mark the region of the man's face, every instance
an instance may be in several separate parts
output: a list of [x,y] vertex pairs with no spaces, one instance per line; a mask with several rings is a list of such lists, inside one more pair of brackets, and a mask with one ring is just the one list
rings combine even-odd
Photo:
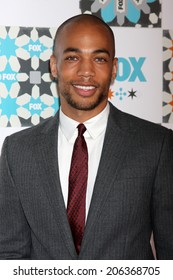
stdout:
[[61,102],[62,109],[66,115],[71,116],[71,112],[80,111],[91,111],[93,116],[99,113],[99,112],[103,110],[107,103],[109,87],[112,79],[115,79],[117,68],[117,60],[113,58],[113,52],[112,45],[110,42],[111,38],[109,33],[104,26],[93,25],[88,23],[85,25],[80,23],[76,24],[74,23],[65,27],[59,38],[59,42],[55,51],[56,55],[51,57],[51,68],[53,76],[58,78],[58,90]]

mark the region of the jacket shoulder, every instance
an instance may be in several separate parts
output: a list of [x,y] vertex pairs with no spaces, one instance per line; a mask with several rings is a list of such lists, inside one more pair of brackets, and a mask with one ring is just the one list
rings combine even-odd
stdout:
[[110,112],[111,118],[122,131],[129,132],[134,132],[142,134],[148,133],[151,135],[157,134],[164,135],[168,133],[173,134],[173,132],[172,130],[162,126],[161,124],[154,123],[150,121],[137,117],[128,113],[122,111],[118,109],[111,104]]

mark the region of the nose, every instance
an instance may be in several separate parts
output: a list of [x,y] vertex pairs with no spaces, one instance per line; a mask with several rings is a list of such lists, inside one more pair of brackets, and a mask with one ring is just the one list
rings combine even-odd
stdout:
[[94,66],[91,60],[87,59],[82,59],[79,64],[78,73],[77,72],[78,76],[86,77],[85,78],[93,77],[95,74],[94,70]]

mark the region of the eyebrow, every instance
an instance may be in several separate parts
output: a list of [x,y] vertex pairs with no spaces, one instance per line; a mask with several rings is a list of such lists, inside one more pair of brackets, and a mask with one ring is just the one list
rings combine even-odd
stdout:
[[[78,53],[82,53],[82,51],[80,49],[76,48],[68,47],[70,48],[66,48],[63,53],[74,52]],[[92,52],[94,54],[105,53],[109,56],[111,56],[108,50],[103,48],[99,49],[97,49]]]

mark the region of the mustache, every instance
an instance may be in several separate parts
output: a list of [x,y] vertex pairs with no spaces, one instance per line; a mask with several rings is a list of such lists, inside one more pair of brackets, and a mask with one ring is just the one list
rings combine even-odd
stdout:
[[78,80],[73,80],[69,82],[69,84],[74,85],[89,86],[99,87],[100,86],[98,82],[97,82],[92,79],[88,79],[86,82],[86,79],[82,79]]

